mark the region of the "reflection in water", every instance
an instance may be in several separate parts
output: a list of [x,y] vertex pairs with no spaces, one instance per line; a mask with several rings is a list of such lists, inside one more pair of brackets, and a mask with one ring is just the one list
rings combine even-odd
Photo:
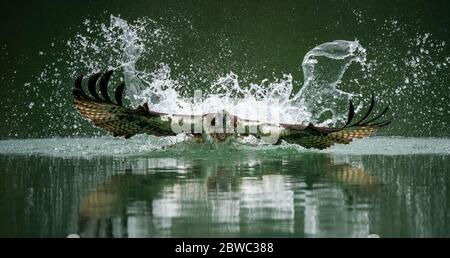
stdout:
[[[232,235],[292,235],[300,230],[309,236],[321,235],[321,223],[328,227],[328,234],[348,236],[365,236],[369,235],[367,203],[360,205],[353,210],[348,208],[353,205],[352,189],[348,186],[356,185],[365,188],[364,193],[377,186],[376,178],[358,167],[347,164],[336,164],[333,158],[323,157],[317,160],[307,160],[294,162],[285,160],[265,161],[250,159],[239,160],[232,166],[225,166],[222,161],[195,160],[190,162],[181,162],[175,159],[166,159],[134,164],[137,171],[147,171],[157,168],[151,164],[163,164],[167,172],[172,170],[183,173],[190,169],[191,173],[183,180],[158,180],[159,174],[127,174],[113,175],[93,190],[82,200],[80,209],[81,223],[81,235],[88,236],[142,237],[147,236],[185,236]],[[295,175],[281,174],[282,169],[302,174],[302,171],[290,170],[298,164],[306,164],[313,168],[308,176],[309,183],[301,179],[296,181]],[[339,187],[321,186],[320,178],[327,180]],[[351,221],[343,225],[330,221]]]
[[371,233],[387,236],[449,236],[449,196],[448,156],[353,156],[303,153],[289,156],[272,158],[268,156],[246,155],[208,156],[204,158],[150,158],[146,157],[118,158],[69,159],[32,156],[0,156],[2,162],[0,188],[0,236],[64,236],[71,233],[77,233],[84,237],[118,237],[255,236],[261,237],[278,236],[334,236],[365,237]]

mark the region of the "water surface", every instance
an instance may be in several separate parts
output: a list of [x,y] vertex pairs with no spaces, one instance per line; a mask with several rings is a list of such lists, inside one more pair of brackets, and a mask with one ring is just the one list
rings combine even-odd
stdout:
[[291,146],[273,147],[232,147],[215,149],[186,145],[176,148],[157,150],[164,140],[153,137],[142,137],[126,141],[104,137],[91,139],[64,138],[0,141],[0,236],[29,237],[63,237],[73,233],[86,237],[365,237],[369,234],[377,234],[383,237],[449,237],[450,231],[450,138],[402,138],[378,137],[357,141],[351,145],[339,145],[325,151],[308,151]]

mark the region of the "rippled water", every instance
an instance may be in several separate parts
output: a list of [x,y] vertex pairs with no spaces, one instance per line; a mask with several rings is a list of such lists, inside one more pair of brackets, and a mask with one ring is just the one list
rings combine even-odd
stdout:
[[369,234],[377,234],[383,237],[428,237],[450,236],[450,138],[402,138],[378,137],[357,141],[350,145],[337,146],[325,151],[308,151],[291,146],[255,148],[251,147],[233,147],[214,149],[207,147],[185,145],[175,148],[159,149],[170,140],[151,137],[141,137],[130,141],[107,138],[79,139],[64,138],[54,139],[0,141],[0,236],[65,236],[74,232],[84,237],[173,237],[245,236],[262,237],[285,236],[308,237],[365,237]]

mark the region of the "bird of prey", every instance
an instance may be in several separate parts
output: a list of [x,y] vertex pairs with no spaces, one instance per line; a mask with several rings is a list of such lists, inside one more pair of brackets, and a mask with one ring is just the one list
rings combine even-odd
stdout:
[[118,85],[115,91],[114,102],[110,97],[107,90],[109,81],[113,72],[112,70],[105,73],[97,73],[90,76],[88,80],[88,89],[90,96],[83,90],[82,84],[83,76],[76,78],[73,92],[74,98],[74,104],[81,116],[90,121],[96,126],[110,132],[115,137],[123,137],[127,139],[135,135],[144,134],[159,136],[173,136],[179,133],[186,133],[198,141],[226,142],[251,135],[266,142],[279,145],[282,141],[293,144],[297,144],[306,148],[324,149],[334,144],[348,144],[355,138],[362,138],[373,134],[380,128],[390,124],[390,120],[378,121],[387,112],[388,106],[382,111],[373,117],[369,119],[374,107],[374,100],[373,95],[367,112],[357,121],[353,122],[355,114],[354,105],[350,99],[348,117],[346,124],[340,127],[322,127],[316,126],[311,123],[307,125],[297,124],[273,124],[261,121],[244,119],[224,111],[199,115],[187,115],[171,114],[152,111],[146,102],[136,108],[129,108],[123,105],[122,99],[125,88],[125,83]]

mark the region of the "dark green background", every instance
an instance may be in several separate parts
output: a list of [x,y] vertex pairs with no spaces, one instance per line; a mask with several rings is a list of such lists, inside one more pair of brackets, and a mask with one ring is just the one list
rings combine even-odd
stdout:
[[[139,65],[151,69],[159,62],[171,64],[177,62],[181,66],[173,68],[173,78],[186,73],[189,89],[200,87],[204,81],[212,82],[218,77],[232,71],[239,75],[242,85],[268,78],[281,78],[284,72],[293,74],[296,90],[302,85],[303,77],[300,67],[304,55],[312,48],[322,43],[339,39],[351,40],[358,39],[368,52],[368,61],[377,61],[376,69],[370,71],[370,77],[364,80],[365,73],[353,68],[345,75],[343,87],[351,88],[350,78],[359,78],[365,98],[372,92],[386,103],[392,103],[393,124],[383,133],[391,135],[418,136],[450,136],[450,91],[449,66],[434,73],[435,68],[431,63],[420,67],[419,79],[423,84],[413,85],[397,94],[395,90],[404,84],[404,75],[412,72],[402,61],[408,55],[415,55],[419,48],[409,45],[419,35],[430,33],[430,40],[448,43],[438,51],[431,50],[425,58],[435,63],[442,63],[450,54],[449,47],[450,5],[447,1],[168,1],[23,1],[1,2],[0,75],[2,82],[0,86],[0,120],[4,124],[0,128],[0,138],[16,138],[87,135],[98,131],[80,119],[71,106],[70,90],[73,79],[68,73],[69,67],[61,65],[62,76],[59,82],[40,82],[35,79],[48,65],[70,56],[70,51],[64,43],[82,30],[82,23],[86,18],[99,23],[108,23],[110,14],[119,15],[130,22],[140,17],[150,17],[170,30],[171,34],[178,39],[171,56],[159,55],[157,60]],[[232,53],[224,59],[222,55],[224,39],[228,39],[226,46]],[[394,20],[398,22],[400,30],[391,30],[387,24]],[[188,74],[187,69],[191,64],[198,67],[199,72]],[[82,127],[72,128],[73,123],[81,123]],[[35,103],[33,110],[28,107],[30,101]],[[194,27],[195,35],[187,27]],[[46,53],[42,57],[38,51]],[[395,71],[393,64],[400,70]],[[360,18],[354,13],[361,13]]]

